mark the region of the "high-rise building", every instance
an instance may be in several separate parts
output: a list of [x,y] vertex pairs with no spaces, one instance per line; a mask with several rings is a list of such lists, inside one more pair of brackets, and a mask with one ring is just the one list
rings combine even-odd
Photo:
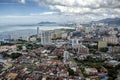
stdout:
[[106,48],[107,46],[107,42],[105,41],[98,41],[98,48]]
[[12,39],[12,35],[10,33],[8,36],[9,41],[10,40]]
[[70,40],[73,48],[78,48],[78,47],[80,44],[79,39],[75,38]]
[[115,36],[111,36],[107,37],[107,35],[105,38],[105,35],[102,39],[102,41],[104,41],[108,43],[117,44],[118,42],[118,38]]
[[52,43],[51,38],[51,32],[47,31],[42,31],[41,34],[41,44],[44,45],[50,45]]
[[78,53],[83,54],[88,54],[89,53],[89,49],[85,46],[81,44],[78,46]]
[[39,27],[37,27],[37,38],[39,38]]
[[63,58],[64,58],[63,61],[64,62],[68,61],[69,57],[69,52],[68,51],[64,51]]

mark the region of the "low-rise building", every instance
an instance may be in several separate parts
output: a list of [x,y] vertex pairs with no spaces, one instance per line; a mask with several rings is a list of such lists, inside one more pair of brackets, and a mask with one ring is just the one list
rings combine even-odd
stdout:
[[85,73],[90,76],[97,76],[98,72],[99,71],[95,68],[85,68]]
[[110,46],[108,49],[109,52],[114,53],[119,53],[120,51],[120,46],[113,46],[115,47]]
[[16,51],[17,50],[17,46],[15,45],[10,46],[6,45],[7,46],[1,46],[0,48],[0,52],[4,51],[13,50],[11,51]]
[[111,60],[106,62],[108,66],[113,66],[114,67],[119,64],[120,64],[120,62],[119,62],[115,60]]
[[10,73],[9,75],[8,73],[7,80],[13,80],[19,75],[16,73]]
[[36,37],[32,37],[31,36],[30,41],[35,42],[37,40]]

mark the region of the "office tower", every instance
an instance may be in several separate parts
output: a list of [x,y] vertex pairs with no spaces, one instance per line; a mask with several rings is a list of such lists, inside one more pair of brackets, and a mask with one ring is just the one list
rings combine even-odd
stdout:
[[52,41],[51,43],[51,32],[47,31],[42,31],[41,34],[41,44],[44,45],[51,45]]

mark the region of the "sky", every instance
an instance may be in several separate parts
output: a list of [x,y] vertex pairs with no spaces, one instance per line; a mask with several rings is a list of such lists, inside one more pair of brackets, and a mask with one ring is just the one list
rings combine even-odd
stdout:
[[22,24],[36,24],[42,21],[48,21],[61,23],[72,22],[78,22],[83,23],[95,20],[98,20],[106,18],[111,18],[120,17],[120,0],[0,0],[0,25],[5,25]]

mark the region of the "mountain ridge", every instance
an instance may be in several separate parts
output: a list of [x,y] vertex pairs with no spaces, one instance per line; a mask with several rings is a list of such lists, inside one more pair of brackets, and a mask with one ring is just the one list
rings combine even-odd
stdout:
[[107,18],[96,21],[91,21],[91,23],[102,23],[110,25],[120,25],[120,18],[116,17],[117,18]]

